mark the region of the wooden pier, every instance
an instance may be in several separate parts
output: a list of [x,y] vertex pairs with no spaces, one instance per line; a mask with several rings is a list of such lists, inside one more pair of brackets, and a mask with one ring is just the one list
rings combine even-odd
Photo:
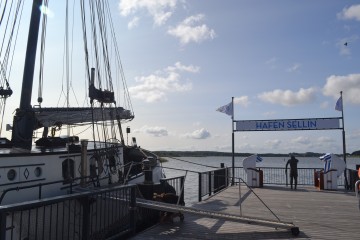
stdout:
[[[235,222],[222,219],[201,216],[189,213],[185,213],[185,219],[183,223],[177,219],[172,223],[160,223],[149,229],[136,235],[131,239],[268,239],[290,239],[294,238],[299,239],[358,239],[360,232],[359,228],[360,220],[359,201],[355,196],[355,192],[347,192],[341,189],[336,191],[329,191],[319,190],[314,187],[300,187],[296,190],[291,190],[283,186],[267,186],[263,188],[254,188],[252,193],[246,186],[242,185],[240,189],[239,186],[233,186],[213,196],[205,201],[193,204],[191,207],[205,210],[218,211],[222,213],[236,214],[240,216],[267,219],[276,221],[280,220],[286,222],[291,222],[301,230],[299,236],[293,236],[290,230],[269,227],[265,226]],[[255,196],[258,195],[268,208]],[[278,216],[275,217],[272,212]]]

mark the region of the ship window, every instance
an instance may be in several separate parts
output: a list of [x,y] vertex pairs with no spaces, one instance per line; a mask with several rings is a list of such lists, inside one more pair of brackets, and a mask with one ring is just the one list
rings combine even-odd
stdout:
[[41,167],[36,167],[34,171],[34,173],[36,177],[40,177],[42,173],[42,171]]
[[74,160],[70,159],[67,159],[62,162],[62,175],[64,180],[64,184],[66,183],[70,183],[75,176],[74,165]]
[[7,176],[8,180],[13,181],[16,177],[16,171],[14,169],[10,169],[7,174]]

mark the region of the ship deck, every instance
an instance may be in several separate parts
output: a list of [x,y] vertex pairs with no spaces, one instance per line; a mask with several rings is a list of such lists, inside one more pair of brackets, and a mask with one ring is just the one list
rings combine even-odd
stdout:
[[[283,186],[266,186],[263,188],[254,188],[255,194],[244,186],[239,190],[239,186],[233,186],[201,202],[193,204],[191,207],[231,214],[277,221],[277,218],[272,215],[271,211],[275,213],[280,220],[286,222],[291,222],[300,229],[300,234],[296,237],[292,235],[290,230],[251,224],[242,223],[198,215],[189,213],[185,213],[185,220],[182,222],[177,219],[172,223],[160,223],[149,229],[136,235],[131,239],[268,239],[337,239],[357,239],[359,235],[360,212],[359,207],[359,201],[356,197],[354,192],[348,192],[342,189],[335,191],[318,190],[314,187],[300,187],[296,190],[291,190]],[[269,208],[265,207],[256,196],[257,194]]]

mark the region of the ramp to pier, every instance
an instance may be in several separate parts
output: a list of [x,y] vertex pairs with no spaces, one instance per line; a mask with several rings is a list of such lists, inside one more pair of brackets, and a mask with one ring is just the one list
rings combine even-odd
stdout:
[[167,203],[148,200],[137,198],[137,205],[141,207],[162,211],[188,213],[198,215],[205,217],[220,219],[248,224],[250,224],[270,227],[286,229],[291,230],[292,234],[296,236],[299,234],[299,228],[292,223],[280,221],[276,221],[264,219],[245,217],[237,215],[232,214],[222,213],[214,211],[198,209],[191,207],[181,206]]

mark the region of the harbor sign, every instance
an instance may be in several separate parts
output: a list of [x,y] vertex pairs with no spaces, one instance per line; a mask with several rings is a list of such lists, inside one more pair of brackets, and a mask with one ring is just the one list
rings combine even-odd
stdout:
[[236,125],[235,131],[281,131],[304,130],[320,130],[339,129],[343,129],[340,125],[340,118],[309,118],[305,119],[285,119],[263,120],[244,120],[234,121]]

